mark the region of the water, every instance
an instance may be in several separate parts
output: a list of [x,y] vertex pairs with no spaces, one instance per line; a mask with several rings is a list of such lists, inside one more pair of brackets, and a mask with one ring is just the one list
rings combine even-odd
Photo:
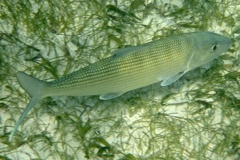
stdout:
[[[51,159],[149,159],[237,159],[239,155],[240,100],[239,95],[239,42],[235,37],[239,36],[238,25],[240,6],[235,0],[213,2],[207,1],[130,1],[109,1],[89,1],[75,2],[60,1],[54,2],[50,1],[38,2],[28,1],[24,2],[14,1],[1,3],[0,17],[0,64],[2,69],[0,78],[1,90],[0,103],[1,129],[0,153],[3,157],[13,159],[32,159],[36,158]],[[192,71],[175,83],[167,87],[162,87],[157,84],[130,92],[114,100],[108,101],[100,101],[97,96],[85,97],[61,97],[47,98],[30,113],[20,127],[11,145],[8,141],[8,136],[30,98],[19,85],[14,74],[20,70],[44,80],[51,80],[66,74],[111,55],[112,51],[125,46],[141,44],[173,34],[183,33],[204,30],[215,32],[236,39],[228,52],[210,64]]]

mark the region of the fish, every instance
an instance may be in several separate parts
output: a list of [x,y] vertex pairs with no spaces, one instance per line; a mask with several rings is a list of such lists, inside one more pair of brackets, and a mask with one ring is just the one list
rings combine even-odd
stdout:
[[167,86],[173,83],[183,76],[187,72],[205,64],[220,56],[223,53],[227,51],[233,41],[229,38],[219,34],[207,31],[201,31],[177,35],[173,35],[168,37],[152,41],[145,44],[118,49],[112,53],[112,56],[94,63],[50,82],[46,82],[33,77],[23,72],[17,72],[16,76],[21,86],[28,94],[32,98],[23,112],[13,129],[9,137],[9,141],[11,142],[15,133],[22,122],[32,108],[41,100],[46,97],[53,96],[84,96],[99,95],[100,100],[108,100],[116,98],[129,91],[133,90],[159,82],[161,86]]

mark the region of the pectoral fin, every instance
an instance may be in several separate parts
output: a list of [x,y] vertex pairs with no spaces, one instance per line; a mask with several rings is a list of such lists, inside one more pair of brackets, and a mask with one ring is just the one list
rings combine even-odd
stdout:
[[109,100],[120,96],[125,93],[110,93],[106,94],[100,95],[99,99],[104,100]]
[[166,79],[161,82],[161,86],[166,86],[171,84],[181,78],[187,71],[183,71],[185,72],[181,72],[173,76]]

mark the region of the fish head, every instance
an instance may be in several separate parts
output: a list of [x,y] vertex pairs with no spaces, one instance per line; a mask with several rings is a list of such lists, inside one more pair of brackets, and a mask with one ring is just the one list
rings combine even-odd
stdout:
[[197,33],[193,35],[193,41],[194,41],[192,50],[190,57],[188,61],[188,70],[190,70],[200,66],[209,62],[218,57],[223,53],[228,50],[232,42],[233,41],[229,38],[215,33],[209,32],[197,32]]

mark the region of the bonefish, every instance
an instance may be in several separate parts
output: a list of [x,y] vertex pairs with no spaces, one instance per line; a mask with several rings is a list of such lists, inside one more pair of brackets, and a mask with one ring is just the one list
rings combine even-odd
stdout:
[[20,124],[31,109],[42,99],[49,96],[81,96],[100,95],[99,99],[106,100],[116,98],[129,91],[149,85],[154,83],[161,82],[161,86],[165,86],[169,85],[177,80],[187,72],[208,62],[220,56],[223,52],[227,51],[232,42],[230,38],[211,32],[194,32],[185,34],[172,36],[162,39],[153,41],[142,45],[124,48],[118,50],[113,53],[113,56],[92,64],[53,81],[47,82],[34,78],[22,72],[17,72],[17,78],[21,86],[24,88],[31,98],[29,103],[22,114],[10,135],[9,140],[11,141]]

